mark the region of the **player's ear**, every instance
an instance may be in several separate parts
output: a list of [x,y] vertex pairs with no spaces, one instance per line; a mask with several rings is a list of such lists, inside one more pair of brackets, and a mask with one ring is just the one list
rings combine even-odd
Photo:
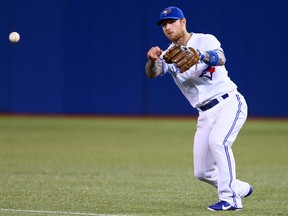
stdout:
[[186,18],[184,18],[180,19],[180,21],[181,25],[186,26],[186,22],[187,22]]
[[180,22],[186,25],[187,20],[185,19],[187,18],[183,18],[179,20],[181,21]]

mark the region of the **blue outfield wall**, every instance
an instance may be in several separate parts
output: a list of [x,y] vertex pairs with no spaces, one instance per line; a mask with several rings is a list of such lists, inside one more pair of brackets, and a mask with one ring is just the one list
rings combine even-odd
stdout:
[[[214,34],[221,42],[227,57],[227,67],[230,77],[235,81],[248,103],[250,116],[288,117],[287,85],[288,75],[285,64],[288,59],[287,25],[288,17],[286,12],[288,1],[282,0],[271,2],[240,0],[235,1],[221,0],[217,1],[207,0],[204,5],[201,1],[189,1],[131,0],[123,1],[107,0],[103,1],[93,0],[1,0],[0,5],[0,62],[0,113],[73,114],[88,114],[175,115],[196,115],[197,111],[192,108],[168,75],[155,79],[146,78],[145,73],[146,53],[151,46],[159,45],[164,50],[170,42],[163,36],[162,29],[155,24],[161,10],[167,6],[174,5],[182,8],[188,21],[188,31]],[[9,43],[8,36],[12,30],[21,33],[21,41],[16,44]]]

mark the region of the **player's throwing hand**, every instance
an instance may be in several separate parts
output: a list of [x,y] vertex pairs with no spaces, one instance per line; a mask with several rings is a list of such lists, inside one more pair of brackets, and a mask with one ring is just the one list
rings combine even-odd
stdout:
[[162,54],[163,50],[161,50],[158,46],[154,46],[156,47],[152,47],[148,52],[147,54],[148,60],[149,58],[152,62],[153,61],[159,60],[160,55]]

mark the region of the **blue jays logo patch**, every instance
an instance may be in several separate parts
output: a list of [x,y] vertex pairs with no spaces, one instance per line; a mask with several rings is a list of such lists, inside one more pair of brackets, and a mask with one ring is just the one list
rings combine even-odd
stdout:
[[199,77],[206,77],[210,79],[211,80],[212,80],[213,74],[215,71],[215,67],[211,66],[208,67],[203,71]]
[[165,14],[163,15],[165,16],[172,11],[170,10],[172,9],[167,9],[161,13]]

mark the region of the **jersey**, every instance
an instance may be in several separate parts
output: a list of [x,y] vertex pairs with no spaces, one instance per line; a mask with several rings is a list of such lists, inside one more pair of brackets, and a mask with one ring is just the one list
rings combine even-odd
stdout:
[[[204,104],[206,102],[210,100],[221,96],[225,94],[233,91],[237,89],[237,85],[229,78],[225,65],[221,66],[210,66],[203,62],[200,62],[192,67],[188,70],[183,73],[180,73],[178,68],[173,64],[168,64],[163,60],[163,74],[167,73],[171,74],[175,82],[184,95],[192,106],[192,107],[197,108]],[[188,47],[192,47],[197,50],[205,51],[214,50],[223,50],[220,43],[215,36],[209,34],[195,33],[191,33],[192,35],[187,44]],[[165,53],[172,45],[171,45],[162,53],[161,58]]]

